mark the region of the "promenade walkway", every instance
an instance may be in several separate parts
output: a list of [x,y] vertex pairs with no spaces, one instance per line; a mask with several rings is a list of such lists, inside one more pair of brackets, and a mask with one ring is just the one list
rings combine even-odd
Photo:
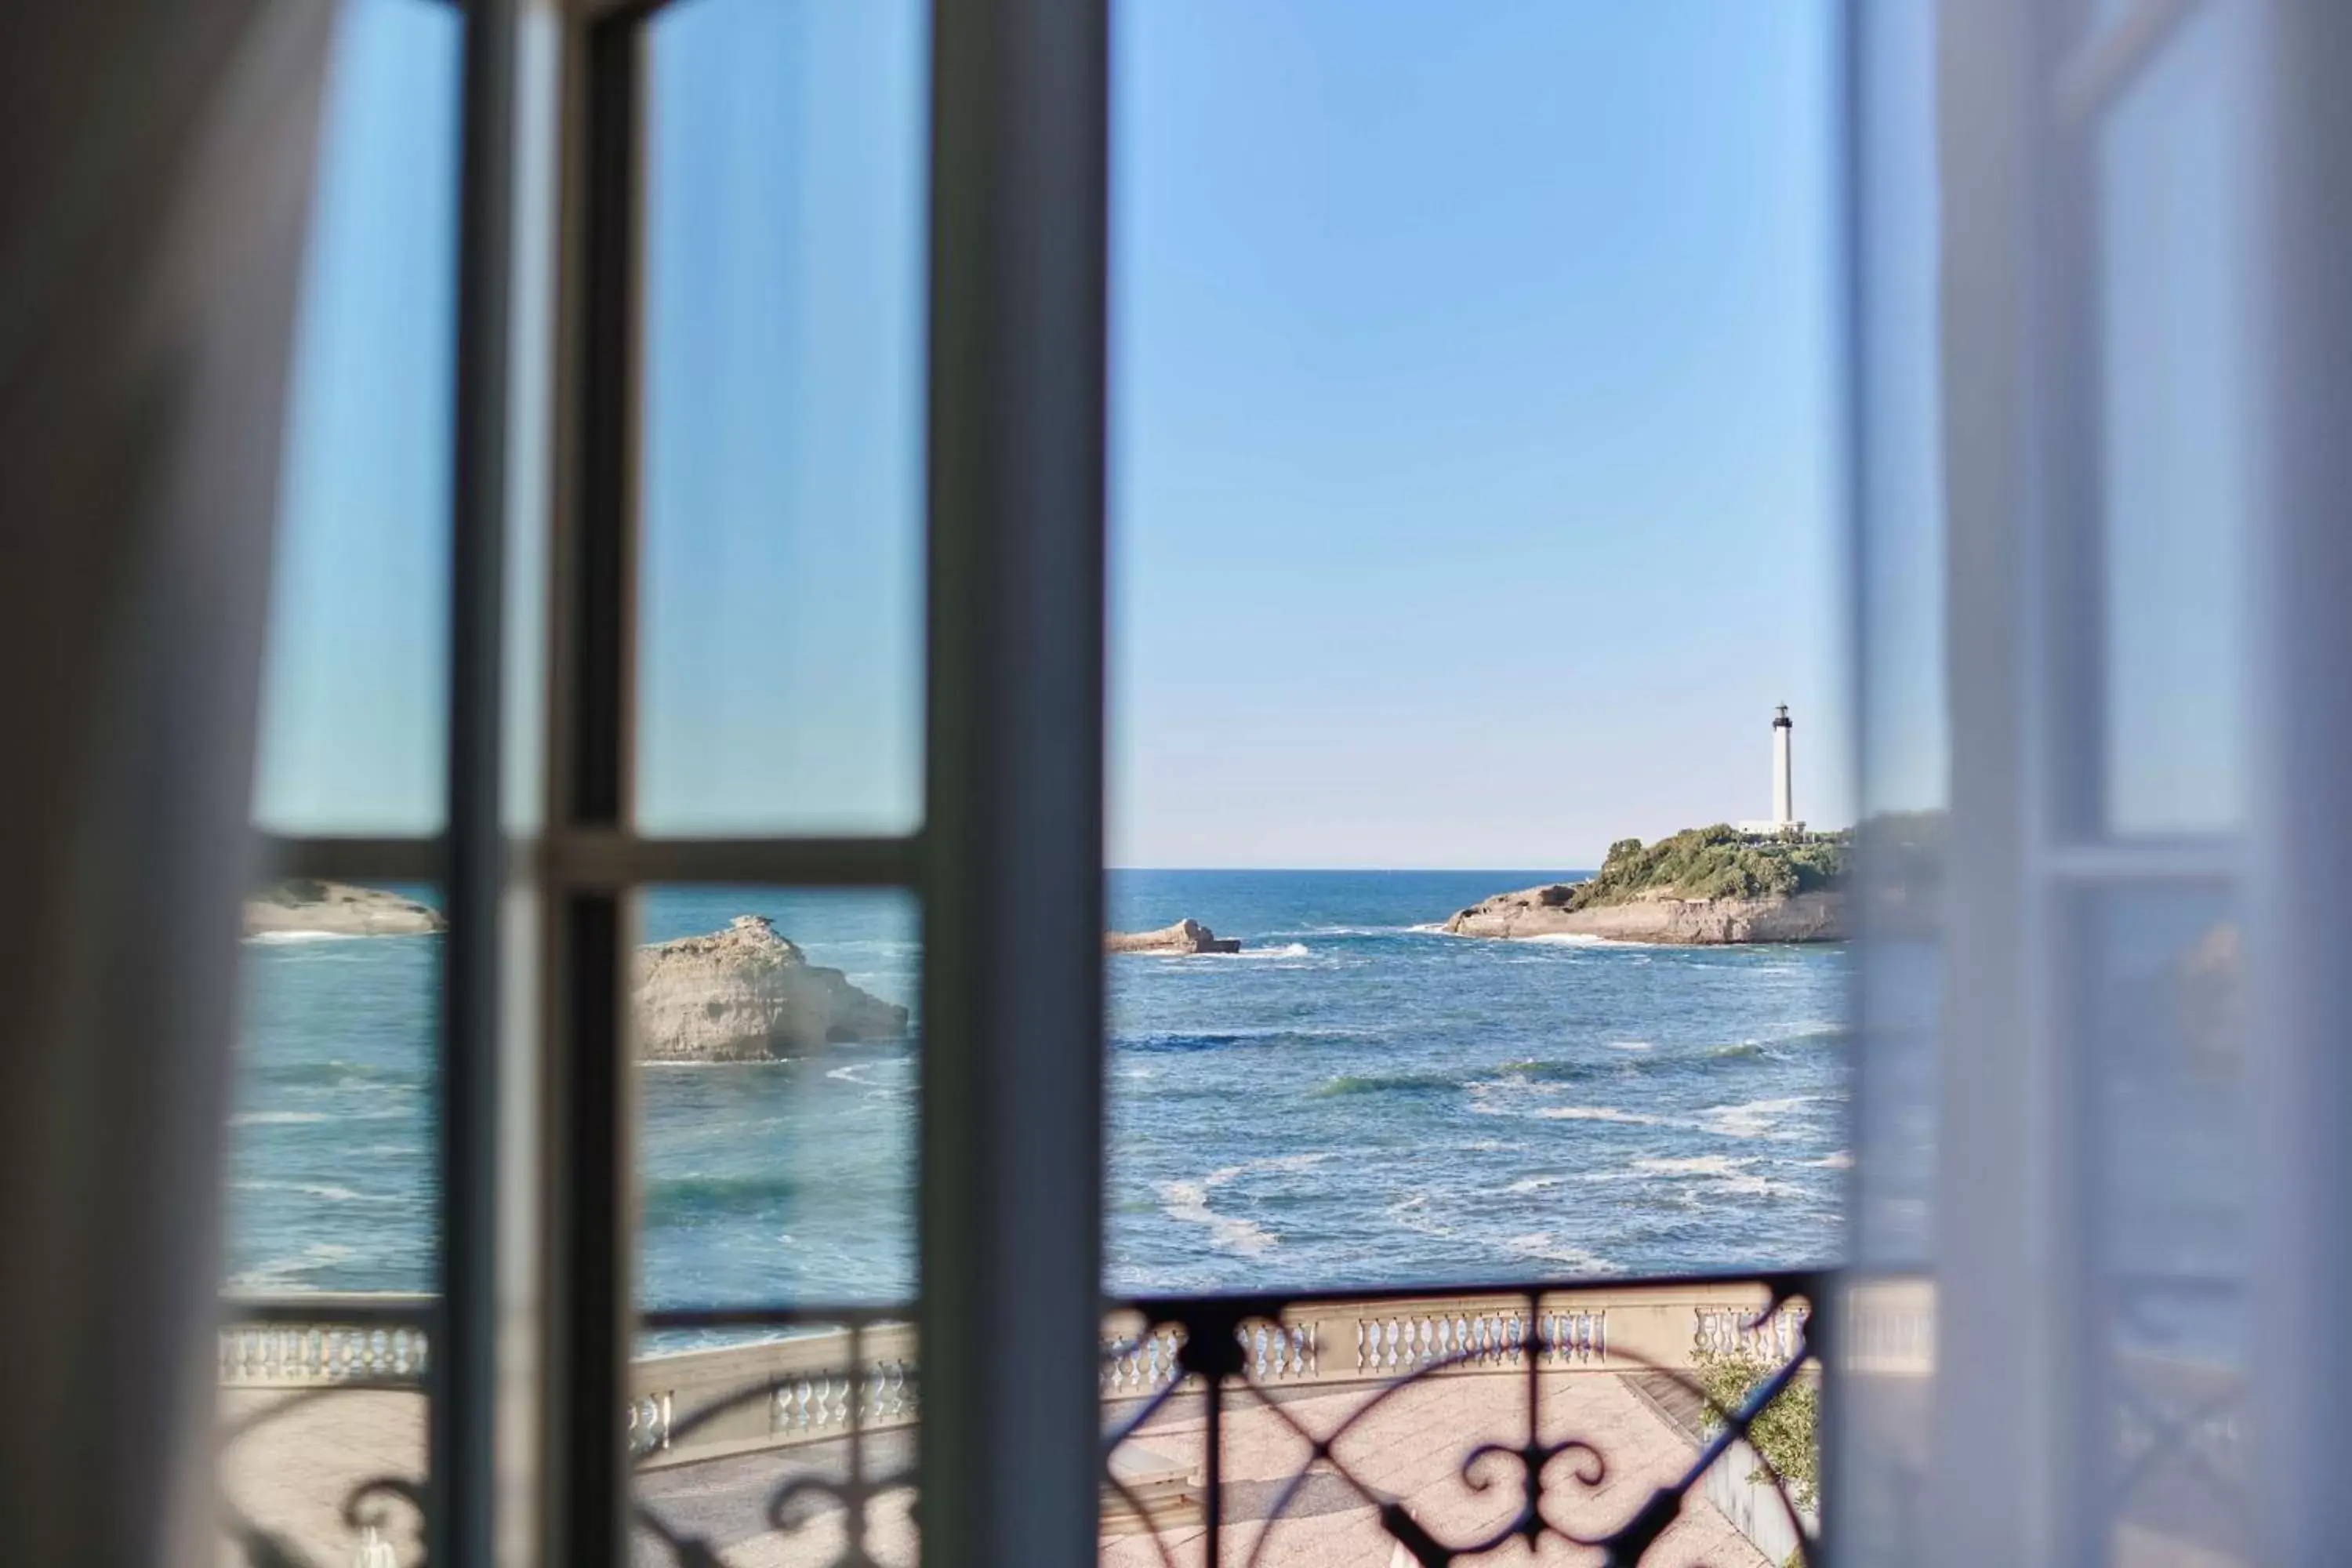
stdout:
[[[1227,1410],[1225,1443],[1225,1568],[1392,1568],[1396,1554],[1370,1502],[1343,1477],[1319,1467],[1274,1512],[1307,1458],[1301,1433],[1336,1432],[1376,1391],[1376,1384],[1322,1384],[1281,1390],[1278,1414],[1244,1397]],[[224,1462],[224,1489],[239,1510],[285,1538],[319,1568],[349,1568],[355,1539],[341,1517],[341,1499],[367,1476],[415,1476],[422,1461],[424,1403],[414,1394],[347,1391],[287,1408],[239,1440]],[[1403,1504],[1439,1539],[1458,1542],[1482,1535],[1511,1517],[1517,1500],[1517,1460],[1491,1459],[1472,1476],[1492,1479],[1485,1491],[1465,1482],[1461,1461],[1480,1441],[1523,1442],[1526,1382],[1507,1376],[1430,1379],[1401,1391],[1338,1441],[1337,1453],[1359,1482]],[[839,1561],[846,1544],[844,1511],[825,1495],[811,1491],[785,1511],[792,1529],[779,1530],[768,1521],[769,1497],[791,1477],[845,1478],[847,1446],[838,1439],[649,1471],[639,1479],[640,1496],[677,1532],[712,1540],[732,1568],[815,1568]],[[1551,1469],[1553,1518],[1579,1532],[1598,1533],[1631,1514],[1653,1488],[1677,1476],[1695,1453],[1687,1436],[1615,1373],[1546,1373],[1547,1438],[1584,1437],[1607,1458],[1606,1477],[1588,1489],[1570,1479],[1579,1457],[1562,1456]],[[1661,1568],[1772,1568],[1711,1506],[1696,1497],[1648,1561]],[[1105,1568],[1207,1568],[1198,1510],[1178,1510],[1155,1534],[1129,1521],[1108,1526],[1100,1557]],[[1199,1398],[1182,1396],[1165,1406],[1135,1440],[1154,1459],[1200,1470],[1203,1419]],[[865,1546],[878,1563],[915,1568],[908,1492],[881,1497],[867,1511]],[[868,1476],[895,1472],[912,1457],[912,1431],[872,1434],[864,1451]],[[1598,1556],[1554,1541],[1533,1557],[1515,1542],[1488,1559],[1496,1563],[1592,1563]],[[288,1401],[284,1393],[232,1390],[222,1396],[231,1420]],[[412,1521],[395,1508],[391,1536],[404,1563],[415,1562]],[[650,1568],[670,1558],[644,1534],[636,1559]],[[1110,1405],[1108,1420],[1138,1407]]]

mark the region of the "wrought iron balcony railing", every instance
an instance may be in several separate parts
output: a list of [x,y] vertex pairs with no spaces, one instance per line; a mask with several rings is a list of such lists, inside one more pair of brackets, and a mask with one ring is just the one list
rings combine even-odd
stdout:
[[[1810,1434],[1786,1415],[1810,1405],[1819,1378],[1811,1311],[1823,1279],[1808,1272],[1616,1281],[1606,1285],[1165,1297],[1127,1301],[1107,1315],[1101,1344],[1104,1426],[1102,1560],[1106,1564],[1449,1563],[1517,1542],[1608,1564],[1810,1561],[1815,1537]],[[703,1564],[736,1559],[818,1564],[914,1563],[914,1428],[920,1419],[919,1354],[903,1308],[650,1313],[647,1330],[740,1332],[749,1342],[640,1358],[614,1431],[635,1458],[640,1561]],[[413,1563],[430,1299],[373,1297],[230,1302],[222,1339],[229,1529],[251,1563]]]

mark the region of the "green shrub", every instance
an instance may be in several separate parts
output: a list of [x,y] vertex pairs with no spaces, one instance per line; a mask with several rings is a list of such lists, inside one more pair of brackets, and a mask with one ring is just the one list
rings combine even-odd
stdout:
[[1751,838],[1726,824],[1683,831],[1646,847],[1637,838],[1622,839],[1612,845],[1597,876],[1545,895],[1544,902],[1574,910],[1627,903],[1647,895],[1697,899],[1729,898],[1758,899],[1825,889],[1840,883],[1847,872],[1852,837],[1845,834],[1807,835],[1777,839]]
[[[1750,1447],[1777,1471],[1792,1502],[1808,1510],[1817,1507],[1819,1481],[1819,1387],[1817,1379],[1800,1375],[1753,1419],[1746,1436]],[[1724,1425],[1719,1409],[1738,1410],[1752,1392],[1774,1373],[1774,1365],[1748,1352],[1723,1352],[1702,1348],[1695,1352],[1693,1375],[1710,1401],[1706,1428],[1710,1436]],[[1770,1476],[1760,1468],[1749,1479],[1769,1482]]]

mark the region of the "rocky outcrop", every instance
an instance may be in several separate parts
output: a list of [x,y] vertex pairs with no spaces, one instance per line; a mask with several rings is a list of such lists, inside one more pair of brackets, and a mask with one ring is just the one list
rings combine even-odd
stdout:
[[408,898],[379,889],[311,879],[292,879],[276,884],[245,902],[243,920],[244,935],[307,934],[359,936],[429,934],[446,930],[446,921],[439,911]]
[[1158,954],[1234,953],[1242,951],[1239,939],[1219,939],[1212,930],[1187,917],[1168,927],[1150,931],[1132,933],[1110,933],[1105,936],[1105,952]]
[[1443,929],[1456,935],[1509,939],[1552,935],[1582,935],[1603,939],[1692,945],[1839,941],[1845,935],[1842,892],[1816,891],[1757,898],[1683,899],[1666,894],[1646,895],[1622,902],[1572,910],[1566,907],[1569,885],[1559,884],[1496,895],[1454,915]]
[[809,1054],[830,1043],[893,1039],[907,1034],[908,1009],[879,999],[850,984],[840,970],[810,965],[799,947],[776,933],[767,917],[746,914],[720,931],[642,947],[636,954],[634,999],[641,1058],[658,1061],[764,1061]]

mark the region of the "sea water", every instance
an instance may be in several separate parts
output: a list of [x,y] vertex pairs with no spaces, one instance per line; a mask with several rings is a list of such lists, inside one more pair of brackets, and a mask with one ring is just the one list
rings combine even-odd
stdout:
[[[1848,952],[1838,945],[1699,949],[1543,940],[1507,942],[1448,937],[1436,925],[1481,896],[1573,873],[1124,871],[1111,873],[1112,924],[1133,931],[1191,917],[1245,943],[1241,954],[1107,959],[1107,1284],[1116,1291],[1518,1280],[1826,1262],[1843,1249]],[[430,1289],[433,1277],[432,1053],[439,938],[249,941],[246,1017],[230,1145],[230,1282],[257,1290]],[[842,1046],[789,1063],[639,1068],[639,1295],[656,1306],[899,1300],[913,1291],[919,1018],[907,1041]],[[764,913],[814,961],[895,1002],[917,1004],[921,954],[916,910],[905,894],[656,889],[640,901],[649,942],[714,930],[739,913]]]

